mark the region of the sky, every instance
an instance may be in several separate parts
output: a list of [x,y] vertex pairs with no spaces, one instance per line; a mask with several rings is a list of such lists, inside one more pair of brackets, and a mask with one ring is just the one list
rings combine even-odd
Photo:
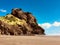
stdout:
[[33,17],[34,15],[37,20],[37,23],[43,28],[45,29],[45,33],[48,35],[52,35],[50,34],[54,35],[52,34],[56,35],[60,35],[60,0],[0,0],[0,16],[4,16],[9,13],[11,13],[11,9],[14,8],[21,8],[23,11],[30,12],[33,14]]

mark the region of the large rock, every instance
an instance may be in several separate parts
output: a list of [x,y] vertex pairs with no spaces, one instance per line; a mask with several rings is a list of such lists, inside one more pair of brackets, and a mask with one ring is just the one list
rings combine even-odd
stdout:
[[38,25],[36,20],[34,16],[30,13],[28,12],[24,12],[20,9],[18,8],[16,8],[12,9],[12,10],[11,14],[6,15],[8,16],[0,17],[0,34],[5,35],[36,35],[34,34],[44,35],[45,33],[44,34],[44,29]]
[[35,17],[29,12],[23,12],[22,9],[17,8],[13,8],[15,9],[12,9],[12,13],[11,14],[19,18],[20,19],[24,19],[26,22],[28,26],[32,31],[33,34],[44,34],[44,29],[38,25]]

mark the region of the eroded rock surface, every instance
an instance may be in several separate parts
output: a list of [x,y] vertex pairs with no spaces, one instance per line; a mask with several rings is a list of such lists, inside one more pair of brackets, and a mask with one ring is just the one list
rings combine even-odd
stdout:
[[0,17],[0,34],[5,35],[33,35],[37,34],[40,35],[44,35],[45,33],[44,34],[44,29],[38,25],[36,19],[32,14],[28,12],[24,12],[20,9],[19,8],[16,8],[12,9],[12,10],[11,14],[9,14],[3,17]]

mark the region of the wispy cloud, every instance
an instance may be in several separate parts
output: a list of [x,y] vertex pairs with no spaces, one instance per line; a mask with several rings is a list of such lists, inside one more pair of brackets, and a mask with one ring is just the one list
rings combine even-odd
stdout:
[[60,22],[54,21],[56,22],[51,23],[53,24],[47,23],[39,24],[39,26],[43,26],[42,27],[47,29],[53,26],[55,27],[59,27],[60,26]]
[[7,12],[7,10],[1,9],[0,8],[0,12]]

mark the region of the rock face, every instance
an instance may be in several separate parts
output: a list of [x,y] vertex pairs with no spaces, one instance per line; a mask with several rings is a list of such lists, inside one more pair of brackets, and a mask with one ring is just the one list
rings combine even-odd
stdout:
[[44,34],[44,29],[38,25],[36,20],[34,16],[32,16],[32,14],[28,12],[24,12],[20,9],[19,8],[16,8],[12,9],[12,10],[11,14],[7,14],[9,15],[3,17],[3,18],[0,19],[0,34],[5,35],[36,35],[34,34],[44,35],[45,33]]

